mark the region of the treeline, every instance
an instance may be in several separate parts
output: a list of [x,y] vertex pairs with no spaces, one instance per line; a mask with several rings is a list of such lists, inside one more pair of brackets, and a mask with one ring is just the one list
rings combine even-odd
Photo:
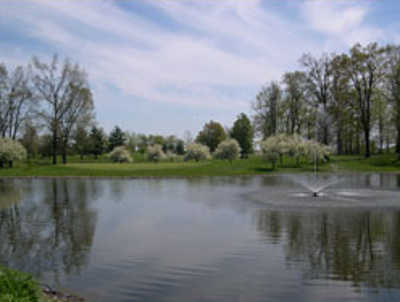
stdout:
[[[0,63],[0,137],[21,142],[30,158],[50,157],[55,165],[59,155],[66,164],[68,155],[91,156],[96,159],[103,154],[109,154],[116,148],[122,146],[129,152],[147,154],[149,159],[160,159],[165,155],[184,156],[190,150],[193,159],[206,158],[211,154],[237,153],[235,142],[225,142],[234,139],[239,147],[241,157],[245,158],[254,151],[254,136],[262,140],[282,134],[291,136],[295,135],[333,147],[337,154],[364,154],[368,157],[375,152],[387,152],[395,150],[400,157],[400,47],[392,45],[380,46],[373,42],[365,46],[356,43],[346,54],[323,54],[319,58],[306,53],[299,59],[303,69],[285,73],[279,81],[273,81],[262,87],[253,104],[254,115],[251,119],[243,113],[238,116],[231,129],[215,121],[207,122],[195,138],[187,131],[182,139],[175,136],[146,135],[122,130],[117,126],[107,135],[94,119],[94,101],[86,73],[83,68],[67,59],[60,63],[56,55],[47,63],[34,57],[27,66],[9,67]],[[21,157],[5,156],[1,161],[5,163]],[[4,154],[14,153],[15,146],[6,150]],[[6,140],[0,143],[0,149],[9,144]],[[224,150],[216,150],[223,141]],[[203,145],[188,147],[194,143]]]
[[265,138],[281,133],[300,135],[308,139],[315,139],[324,144],[335,146],[337,154],[364,154],[368,158],[374,150],[381,153],[394,148],[400,156],[400,47],[392,45],[381,47],[376,42],[365,46],[356,43],[347,53],[337,54],[324,54],[318,58],[308,54],[303,55],[300,60],[302,70],[285,73],[280,81],[273,81],[266,85],[258,94],[253,107],[255,112],[254,123],[257,131]]

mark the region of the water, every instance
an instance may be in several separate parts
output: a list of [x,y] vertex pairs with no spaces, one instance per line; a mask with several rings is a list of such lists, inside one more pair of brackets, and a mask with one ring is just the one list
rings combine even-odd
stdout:
[[392,174],[340,176],[341,181],[327,188],[320,198],[312,198],[306,190],[285,176],[247,177],[227,177],[159,180],[104,180],[84,179],[26,180],[0,180],[0,263],[31,273],[50,285],[78,293],[92,301],[223,301],[399,301],[400,294],[400,176]]

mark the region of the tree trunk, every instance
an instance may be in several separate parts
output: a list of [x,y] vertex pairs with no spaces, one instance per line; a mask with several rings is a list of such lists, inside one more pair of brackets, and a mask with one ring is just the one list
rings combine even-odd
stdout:
[[66,145],[63,146],[62,155],[62,163],[65,164],[67,163],[67,149]]
[[399,154],[400,157],[400,125],[398,125],[397,129],[396,144],[396,153]]
[[342,133],[342,132],[340,128],[339,128],[337,132],[337,153],[338,155],[342,155],[343,151]]
[[57,163],[57,133],[53,133],[52,144],[52,161],[53,165],[56,165]]
[[366,127],[364,132],[365,138],[365,158],[369,158],[370,156],[370,129],[367,127]]

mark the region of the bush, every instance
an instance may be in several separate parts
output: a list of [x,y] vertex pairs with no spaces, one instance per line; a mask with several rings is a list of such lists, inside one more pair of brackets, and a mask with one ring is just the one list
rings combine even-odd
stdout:
[[124,163],[128,162],[132,162],[132,158],[129,151],[124,146],[120,146],[115,148],[108,154],[108,156],[113,162]]
[[18,142],[14,140],[6,138],[1,138],[0,141],[0,167],[4,167],[4,163],[8,163],[10,167],[12,167],[15,160],[23,160],[27,158],[27,154],[26,150],[21,143]]
[[0,301],[21,302],[29,301],[32,302],[37,302],[41,301],[40,296],[40,291],[39,287],[32,277],[24,273],[11,270],[6,268],[0,267]]
[[186,153],[184,157],[185,162],[186,161],[193,160],[198,161],[208,159],[210,158],[210,154],[209,149],[207,146],[201,144],[195,143],[191,143],[193,144],[188,145],[186,149]]
[[231,162],[236,159],[238,159],[241,151],[241,149],[238,142],[234,139],[229,139],[222,141],[218,146],[214,155],[216,159],[228,160]]
[[165,158],[165,154],[164,153],[161,145],[157,144],[150,146],[147,150],[147,154],[148,160],[154,162],[158,162],[162,159]]

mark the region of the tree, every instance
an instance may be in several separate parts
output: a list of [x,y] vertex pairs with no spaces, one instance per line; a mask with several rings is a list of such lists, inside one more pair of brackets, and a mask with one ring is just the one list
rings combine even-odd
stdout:
[[184,155],[185,152],[184,141],[180,139],[177,141],[176,150],[176,154],[179,155]]
[[329,145],[329,122],[328,107],[330,99],[331,73],[331,58],[327,54],[323,54],[320,58],[316,58],[309,54],[304,54],[300,60],[300,62],[306,69],[306,73],[309,93],[314,96],[315,99],[314,106],[322,105],[322,112],[324,118],[320,119],[320,125],[322,129],[322,143]]
[[[71,136],[75,130],[79,127],[87,127],[91,123],[93,116],[93,103],[91,91],[88,88],[75,86],[73,89],[73,94],[65,112],[60,122],[60,133],[62,152],[62,161],[65,165],[67,161],[67,150]],[[81,81],[78,81],[79,85],[83,85]]]
[[119,126],[115,126],[115,127],[112,131],[109,136],[108,143],[109,150],[112,150],[117,147],[120,146],[124,145],[126,140],[124,132],[123,132]]
[[[73,127],[81,116],[81,114],[86,114],[92,105],[92,100],[86,74],[82,68],[77,64],[71,64],[67,58],[60,67],[58,58],[55,54],[50,64],[42,62],[36,57],[32,58],[33,74],[33,82],[35,97],[46,103],[38,113],[50,131],[52,136],[52,160],[53,164],[57,164],[57,153],[61,141],[62,144],[63,155],[66,156],[66,148]],[[66,157],[62,159],[66,162]]]
[[247,158],[249,154],[253,152],[253,141],[254,133],[253,128],[249,119],[246,114],[242,113],[237,117],[231,130],[230,134],[231,138],[235,139],[239,143],[241,150],[241,158]]
[[95,159],[97,159],[99,155],[103,154],[103,152],[105,152],[107,146],[106,145],[106,137],[102,128],[99,128],[95,126],[93,126],[90,133],[89,138],[89,147],[90,153],[94,155]]
[[185,161],[194,160],[196,161],[205,160],[210,158],[210,154],[209,149],[207,146],[201,144],[193,143],[186,147],[186,153],[184,159]]
[[39,138],[36,127],[30,122],[26,122],[24,127],[24,131],[21,139],[21,143],[27,151],[28,158],[35,158],[39,150],[39,146],[40,142],[39,143]]
[[266,86],[257,94],[256,101],[253,105],[253,109],[254,109],[256,113],[254,117],[255,130],[262,134],[264,139],[272,135],[276,134],[278,130],[279,112],[280,105],[281,103],[282,91],[278,83],[272,82]]
[[139,142],[139,138],[137,134],[134,132],[130,132],[132,133],[126,133],[127,141],[127,146],[130,150],[132,152],[136,152],[138,147]]
[[27,154],[27,153],[25,149],[22,145],[22,144],[14,140],[7,138],[0,138],[0,168],[3,168],[5,163],[8,163],[10,167],[12,167],[15,160],[22,160],[26,158]]
[[[330,86],[331,103],[329,107],[329,112],[333,118],[333,122],[335,126],[336,146],[337,154],[342,155],[345,151],[345,143],[347,144],[353,140],[354,127],[354,123],[352,123],[352,117],[356,111],[354,106],[352,104],[352,99],[354,98],[354,94],[350,86],[349,78],[345,71],[345,63],[343,55],[336,55],[332,57],[331,64],[332,82]],[[349,133],[346,138],[346,132]]]
[[4,64],[0,64],[0,135],[3,137],[8,137],[15,140],[19,130],[24,121],[29,117],[31,111],[31,106],[33,99],[30,84],[30,79],[29,72],[21,66],[16,67],[10,74]]
[[132,158],[129,151],[127,150],[125,146],[119,146],[115,148],[108,154],[108,157],[114,162],[121,163],[125,163],[132,162]]
[[364,134],[365,150],[365,157],[370,157],[370,136],[372,124],[371,113],[373,98],[374,94],[383,77],[385,65],[384,56],[386,49],[379,47],[375,42],[364,47],[359,44],[357,44],[351,48],[349,56],[345,57],[345,65],[347,74],[356,92],[356,100],[360,114],[360,120]]
[[396,131],[396,152],[398,155],[399,160],[400,158],[400,47],[392,46],[388,50],[388,60],[389,64],[387,65],[388,69],[386,74],[385,89],[386,93],[385,94],[388,100],[391,105],[394,116],[394,123]]
[[185,130],[184,133],[184,138],[183,138],[185,145],[189,145],[189,144],[193,143],[194,140],[193,139],[192,133],[188,130]]
[[295,71],[293,72],[288,72],[283,75],[283,81],[285,85],[285,95],[284,102],[282,106],[286,109],[287,114],[287,128],[286,132],[291,135],[295,133],[300,134],[303,122],[304,122],[303,118],[302,118],[305,112],[305,97],[307,86],[307,78],[305,72]]
[[234,139],[226,139],[219,144],[215,152],[215,156],[217,159],[228,160],[232,163],[233,160],[238,159],[241,151],[241,149],[238,142]]
[[89,134],[85,126],[83,125],[78,125],[73,134],[74,146],[75,151],[79,154],[81,159],[83,159],[86,154],[90,152],[90,149]]
[[214,152],[217,147],[219,143],[226,139],[226,134],[224,129],[222,125],[219,123],[211,120],[210,122],[205,124],[202,131],[200,131],[196,139],[196,142],[208,146],[211,152]]

